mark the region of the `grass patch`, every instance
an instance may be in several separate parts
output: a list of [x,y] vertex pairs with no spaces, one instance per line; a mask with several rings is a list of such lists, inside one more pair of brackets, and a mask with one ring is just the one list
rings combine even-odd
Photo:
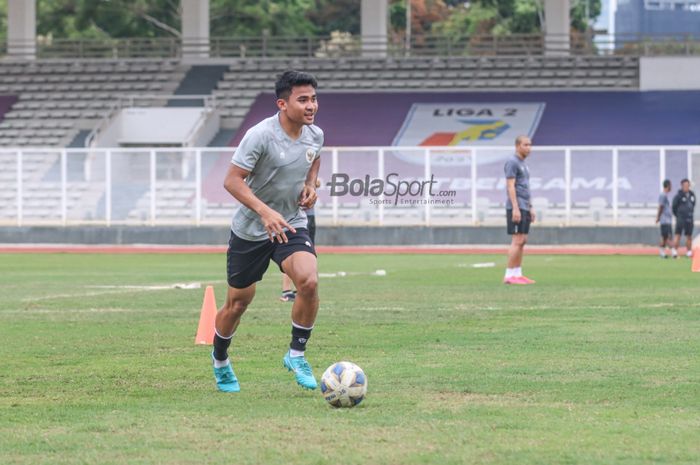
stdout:
[[[329,364],[347,358],[362,366],[369,379],[368,397],[357,409],[331,410],[318,392],[302,392],[280,362],[290,338],[289,304],[277,301],[281,275],[271,266],[234,339],[232,354],[243,392],[235,396],[216,393],[209,361],[210,348],[193,345],[203,290],[106,288],[102,286],[155,286],[194,281],[214,285],[220,303],[225,293],[223,255],[119,255],[21,254],[0,256],[0,452],[3,464],[193,464],[197,463],[280,464],[362,463],[367,464],[700,464],[700,298],[700,274],[690,273],[688,260],[664,261],[654,257],[527,256],[526,273],[539,281],[535,286],[509,287],[501,284],[504,256],[325,255],[319,259],[321,273],[346,272],[348,276],[321,278],[321,308],[307,355],[318,377]],[[470,264],[496,260],[496,268],[472,268]],[[384,277],[370,275],[378,267],[388,271]]]

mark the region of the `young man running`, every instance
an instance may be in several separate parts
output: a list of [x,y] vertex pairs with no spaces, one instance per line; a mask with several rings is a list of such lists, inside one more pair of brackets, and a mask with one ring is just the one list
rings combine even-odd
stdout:
[[298,291],[291,312],[291,341],[289,351],[283,356],[283,366],[294,373],[297,384],[306,389],[316,389],[317,383],[305,355],[305,349],[315,321],[319,305],[317,263],[314,246],[309,236],[304,208],[312,208],[317,198],[316,181],[320,165],[319,154],[324,141],[323,131],[313,124],[318,108],[315,78],[309,74],[288,70],[276,81],[277,114],[260,122],[248,131],[236,150],[223,185],[241,204],[233,216],[227,259],[228,292],[225,304],[217,313],[212,357],[217,389],[226,392],[239,392],[240,386],[227,353],[242,316],[255,295],[256,282],[261,280],[272,259],[292,281]]

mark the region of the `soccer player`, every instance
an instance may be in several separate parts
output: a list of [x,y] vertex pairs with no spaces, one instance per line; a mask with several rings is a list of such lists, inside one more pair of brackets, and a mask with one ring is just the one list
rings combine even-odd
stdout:
[[216,315],[212,359],[217,388],[225,392],[239,392],[240,386],[227,353],[242,316],[255,296],[256,282],[260,281],[272,260],[290,277],[297,289],[297,295],[291,310],[291,341],[289,351],[283,356],[283,366],[294,373],[297,383],[306,390],[318,387],[311,368],[305,357],[306,344],[311,335],[319,305],[317,262],[315,250],[307,229],[307,218],[303,208],[312,208],[317,198],[315,183],[320,167],[320,151],[324,141],[323,131],[313,124],[318,108],[316,91],[317,82],[311,74],[287,70],[275,83],[278,112],[248,130],[236,150],[225,178],[224,187],[242,204],[233,215],[227,258],[228,293],[224,305]]
[[530,202],[529,171],[525,161],[530,154],[532,144],[529,137],[520,134],[515,141],[516,153],[506,161],[504,168],[506,180],[507,195],[506,206],[507,231],[512,238],[508,254],[507,267],[503,283],[508,284],[517,284],[522,285],[532,284],[536,283],[522,274],[522,264],[524,249],[528,236],[530,224],[535,222],[536,217]]
[[679,249],[681,236],[685,233],[686,237],[686,257],[692,257],[692,237],[694,222],[694,211],[696,202],[696,198],[694,192],[690,190],[690,181],[684,178],[681,182],[681,188],[674,197],[672,204],[672,209],[673,213],[676,217],[675,242],[675,247]]
[[660,247],[659,252],[661,258],[669,258],[666,249],[671,248],[672,253],[674,258],[677,258],[677,251],[673,244],[672,227],[672,218],[671,203],[669,199],[669,194],[671,190],[671,181],[667,179],[663,181],[663,192],[659,195],[656,223],[660,223],[660,227],[661,237],[659,247]]

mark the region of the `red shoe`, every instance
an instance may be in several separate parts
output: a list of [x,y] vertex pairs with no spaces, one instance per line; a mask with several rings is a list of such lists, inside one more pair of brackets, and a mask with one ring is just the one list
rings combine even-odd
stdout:
[[522,284],[535,284],[536,282],[536,281],[531,279],[524,276],[521,276],[517,278],[517,279],[521,280]]
[[504,278],[503,283],[506,284],[522,285],[527,284],[521,280],[521,277],[512,277],[508,278]]

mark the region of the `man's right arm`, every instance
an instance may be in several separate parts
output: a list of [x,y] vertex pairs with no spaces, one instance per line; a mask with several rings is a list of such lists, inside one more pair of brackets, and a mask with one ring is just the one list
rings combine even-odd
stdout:
[[296,232],[294,228],[288,224],[282,216],[276,211],[272,209],[259,199],[245,182],[246,177],[251,173],[235,164],[231,164],[224,180],[224,188],[237,200],[246,207],[255,212],[259,215],[271,241],[277,239],[280,243],[287,242],[287,238],[283,228],[286,228],[293,233]]
[[518,203],[517,198],[515,187],[516,178],[506,178],[507,186],[507,193],[512,205],[512,218],[514,223],[519,223],[521,219],[521,214]]
[[674,216],[677,216],[678,215],[678,211],[679,201],[680,198],[678,194],[676,194],[673,199],[672,204],[672,212]]

